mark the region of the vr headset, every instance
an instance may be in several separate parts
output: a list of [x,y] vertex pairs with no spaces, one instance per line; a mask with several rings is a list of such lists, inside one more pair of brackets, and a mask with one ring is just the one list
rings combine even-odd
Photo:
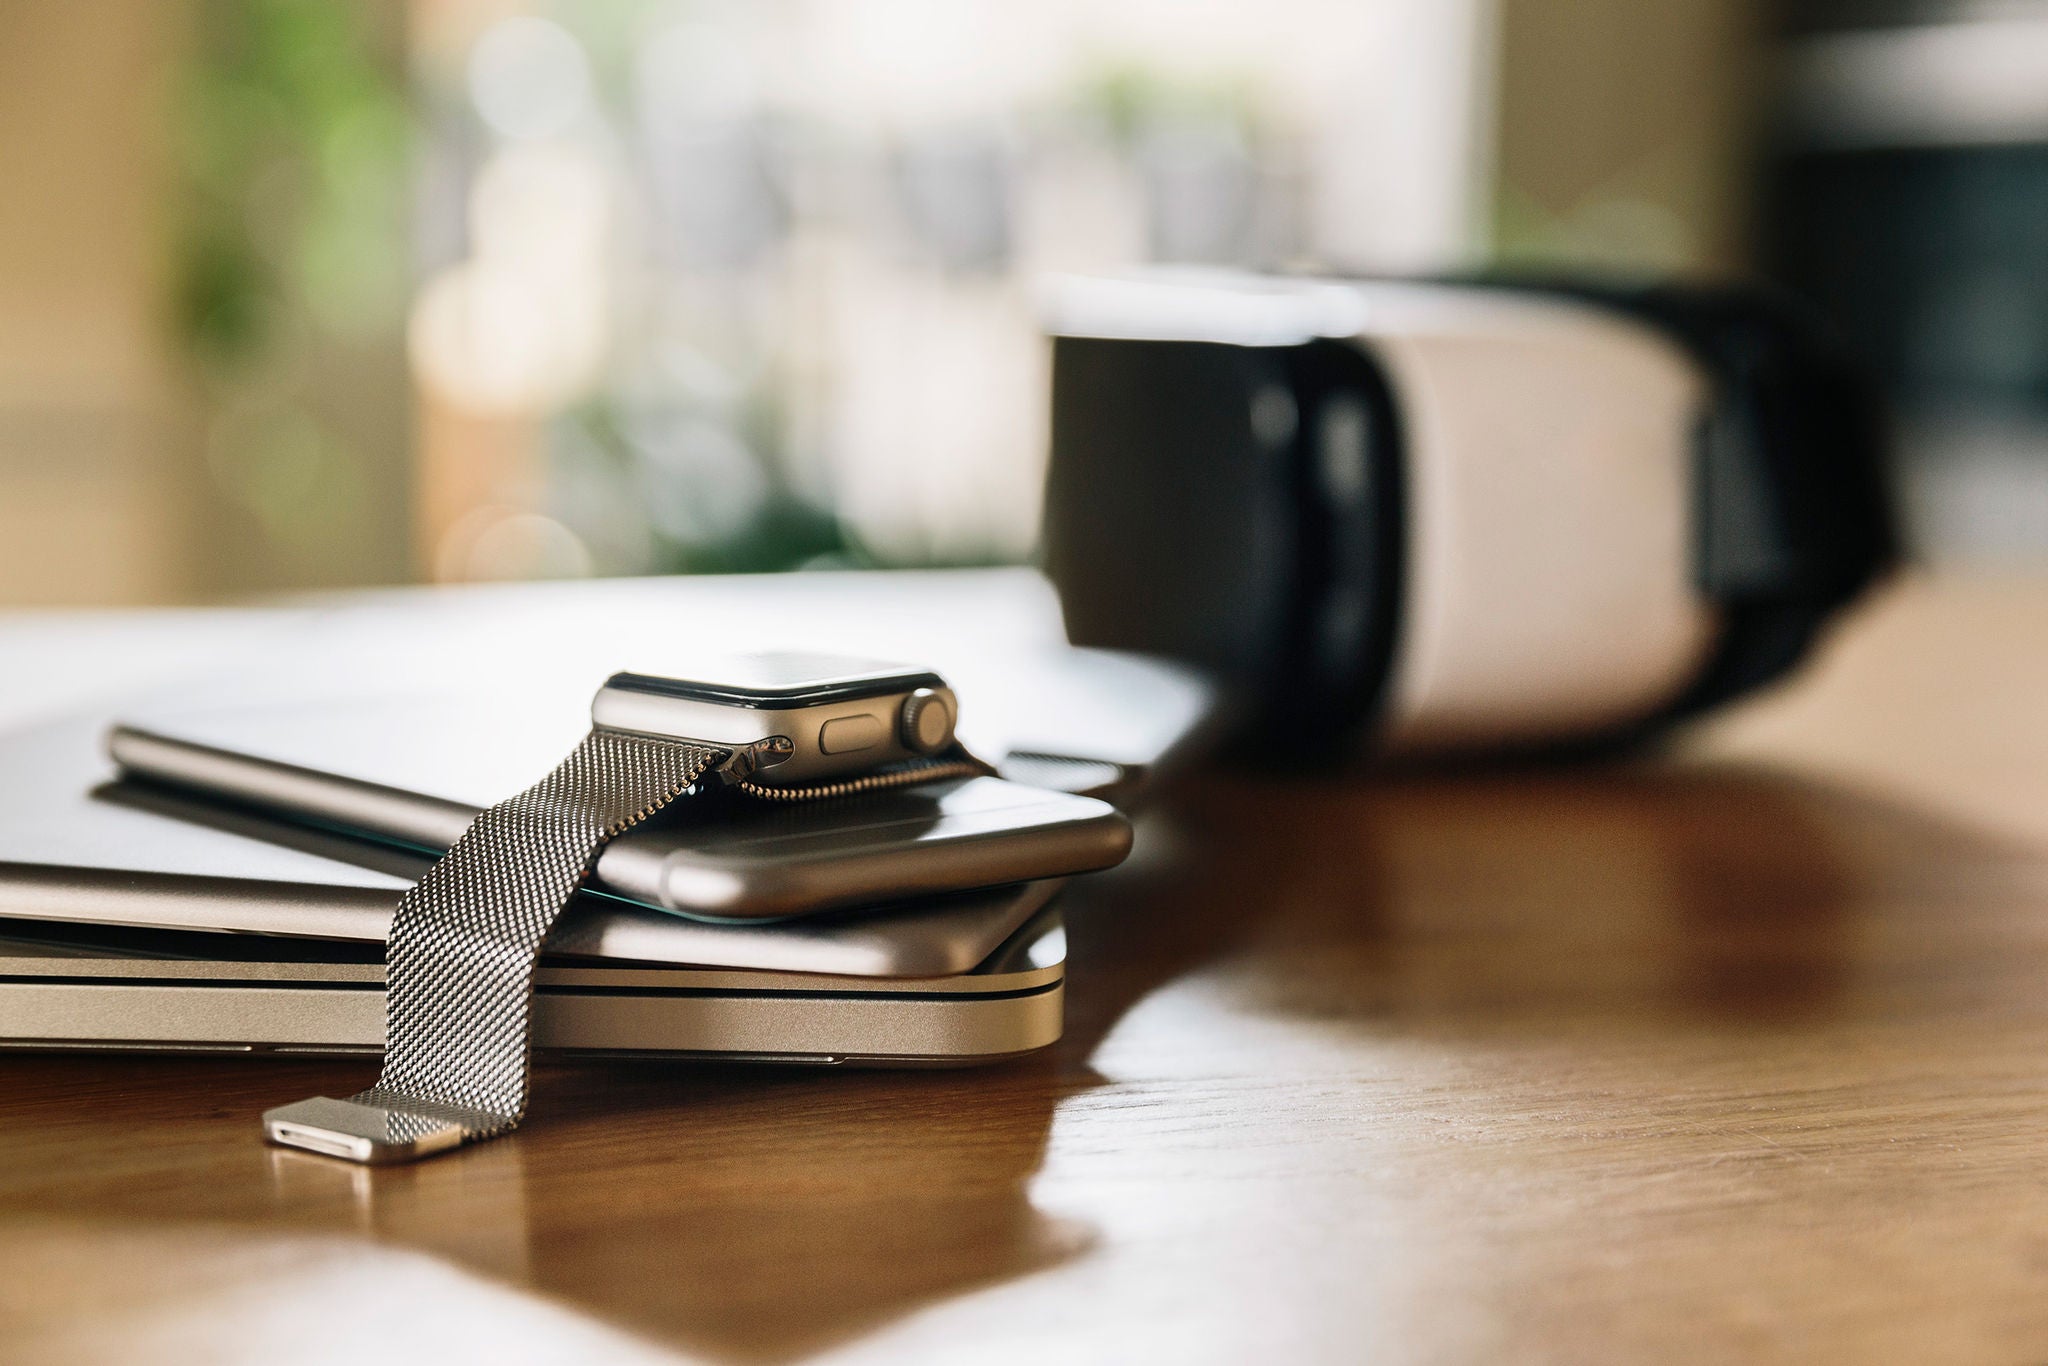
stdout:
[[1160,654],[1202,666],[1234,689],[1252,738],[1271,752],[1315,759],[1367,748],[1394,753],[1622,741],[1778,678],[1803,655],[1821,625],[1895,558],[1879,408],[1861,375],[1794,311],[1759,294],[1671,287],[1626,290],[1564,285],[1349,281],[1200,274],[1067,282],[1052,294],[1053,390],[1044,551],[1073,642]]

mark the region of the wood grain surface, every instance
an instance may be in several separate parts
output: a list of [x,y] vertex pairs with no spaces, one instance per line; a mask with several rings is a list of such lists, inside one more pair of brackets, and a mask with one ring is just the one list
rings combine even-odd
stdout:
[[1186,787],[1148,821],[1135,862],[1073,898],[1069,1036],[1050,1055],[988,1070],[890,1075],[679,1066],[549,1070],[519,1136],[416,1168],[371,1172],[259,1145],[255,1116],[270,1103],[368,1081],[364,1064],[49,1057],[0,1059],[0,1360],[925,1361],[2024,1361],[2048,1359],[2048,585],[1911,581],[1867,606],[1802,681],[1631,763],[1289,780],[1222,773]]

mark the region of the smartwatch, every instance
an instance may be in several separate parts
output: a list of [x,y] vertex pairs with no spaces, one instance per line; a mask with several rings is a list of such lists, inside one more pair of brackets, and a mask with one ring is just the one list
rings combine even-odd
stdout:
[[554,770],[532,787],[484,811],[399,903],[386,949],[386,1050],[376,1085],[347,1099],[316,1097],[264,1113],[264,1135],[274,1143],[366,1163],[404,1162],[505,1133],[519,1124],[528,1102],[533,984],[542,942],[609,840],[671,806],[723,785],[766,800],[816,799],[989,771],[956,744],[957,699],[938,674],[879,662],[813,654],[774,653],[739,657],[696,679],[620,672],[593,699],[591,731]]

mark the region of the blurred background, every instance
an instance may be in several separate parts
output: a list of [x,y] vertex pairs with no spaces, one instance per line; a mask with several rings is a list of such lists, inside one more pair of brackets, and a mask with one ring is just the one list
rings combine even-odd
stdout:
[[1033,555],[1043,454],[1045,358],[1034,315],[1045,276],[1158,261],[1423,272],[1499,265],[1773,278],[1831,315],[1887,379],[1901,429],[1899,481],[1915,553],[1936,563],[2048,564],[2048,3],[1875,0],[1035,0],[587,0],[576,4],[466,0],[5,0],[0,23],[0,602],[204,602],[296,588],[399,582],[1017,561]]

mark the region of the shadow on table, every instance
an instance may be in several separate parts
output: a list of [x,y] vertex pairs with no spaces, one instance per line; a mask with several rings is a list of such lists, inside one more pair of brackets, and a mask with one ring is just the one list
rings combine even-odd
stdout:
[[[1199,978],[1219,984],[1227,1004],[1183,1042],[1179,1068],[1198,1073],[1235,1018],[1314,1019],[1394,1034],[1636,1028],[1645,1020],[1775,1028],[1861,1008],[1883,966],[1869,959],[1867,927],[1883,911],[1886,882],[1966,862],[1978,871],[2037,866],[2038,857],[1894,806],[1764,770],[1584,768],[1374,781],[1223,779],[1185,793],[1154,821],[1133,867],[1078,889],[1070,902],[1069,1035],[1045,1056],[975,1071],[828,1073],[750,1067],[620,1066],[546,1069],[537,1084],[534,1118],[517,1137],[412,1169],[370,1171],[258,1147],[253,1122],[263,1105],[318,1089],[340,1095],[369,1079],[363,1065],[14,1060],[14,1089],[49,1093],[0,1117],[0,1144],[24,1137],[49,1149],[40,1167],[0,1175],[0,1214],[237,1221],[343,1230],[438,1253],[653,1338],[726,1358],[780,1361],[850,1338],[922,1308],[1060,1264],[1089,1250],[1092,1230],[1039,1212],[1029,1197],[1060,1104],[1101,1084],[1090,1059],[1139,1002]],[[152,1152],[121,1152],[112,1172],[80,1153],[119,1151],[94,1137],[141,1124],[160,1137]],[[1940,951],[1943,924],[1915,930],[1921,949]]]
[[[1198,793],[1182,810],[1188,848],[1212,865],[1203,882],[1241,900],[1247,921],[1217,972],[1250,1010],[1357,1022],[1396,1032],[1522,1031],[1554,1022],[1614,1026],[1652,1018],[1670,1024],[1782,1028],[1872,1009],[1913,1010],[1912,992],[1938,989],[1938,979],[1893,972],[1894,956],[1971,952],[1965,923],[1929,924],[1913,913],[1937,878],[1952,879],[1937,895],[1957,898],[2043,884],[2041,853],[1890,802],[1763,766],[1669,767],[1643,765],[1511,770],[1456,776],[1401,775],[1374,782],[1249,783]],[[1233,880],[1228,863],[1256,849],[1261,875]]]

